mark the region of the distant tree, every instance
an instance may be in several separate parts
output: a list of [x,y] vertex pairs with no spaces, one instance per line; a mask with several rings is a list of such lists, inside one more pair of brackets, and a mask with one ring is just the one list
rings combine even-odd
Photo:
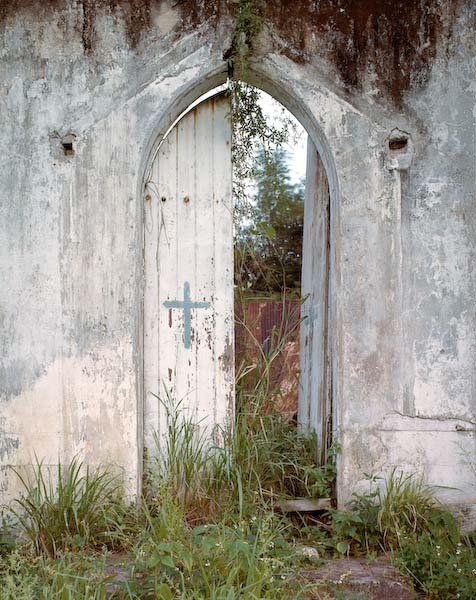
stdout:
[[254,173],[255,193],[253,202],[249,210],[248,223],[238,226],[236,242],[236,256],[237,278],[252,292],[274,293],[300,288],[302,243],[304,207],[304,183],[296,184],[291,183],[287,155],[283,147],[270,151],[261,150],[257,153]]

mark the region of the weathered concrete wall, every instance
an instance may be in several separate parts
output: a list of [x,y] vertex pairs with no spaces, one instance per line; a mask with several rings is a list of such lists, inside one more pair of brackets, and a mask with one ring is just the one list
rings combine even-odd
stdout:
[[[474,11],[471,0],[450,3],[425,0],[401,3],[388,1],[298,0],[290,11],[287,2],[257,5],[266,20],[248,78],[289,107],[304,124],[320,152],[329,175],[332,209],[331,331],[335,419],[342,445],[339,476],[340,499],[345,501],[366,472],[386,470],[391,464],[425,472],[432,483],[457,487],[444,493],[453,501],[467,502],[475,493],[475,339],[476,335],[474,255],[475,239],[475,68]],[[0,493],[5,500],[18,492],[10,466],[29,463],[34,453],[52,463],[81,451],[89,462],[112,461],[124,466],[134,490],[142,472],[142,180],[151,151],[166,128],[192,100],[227,78],[223,55],[229,48],[236,3],[193,1],[19,0],[0,6],[0,244],[1,250],[0,325]],[[388,136],[396,129],[409,134],[411,161],[388,147]],[[74,133],[74,155],[65,157],[60,139]]]

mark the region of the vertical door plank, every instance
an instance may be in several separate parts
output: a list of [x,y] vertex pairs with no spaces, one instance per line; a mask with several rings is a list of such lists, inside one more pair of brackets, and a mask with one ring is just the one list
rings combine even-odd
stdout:
[[318,438],[320,458],[322,461],[326,450],[326,436],[330,407],[328,384],[327,344],[328,296],[328,282],[329,206],[329,187],[324,167],[312,141],[308,137],[305,201],[303,242],[302,281],[302,295],[305,299],[302,305],[301,313],[302,321],[300,335],[300,360],[301,368],[298,413],[298,421],[302,427],[315,430]]
[[[216,358],[213,366],[217,390],[221,390],[222,401],[216,404],[216,422],[221,423],[226,419],[226,415],[234,412],[234,293],[233,289],[234,279],[233,224],[231,141],[231,127],[229,117],[229,104],[217,99],[214,104],[213,151],[214,179],[214,204],[215,224],[214,228],[215,244],[215,311],[216,317],[215,336]],[[223,240],[232,240],[224,244]]]
[[176,344],[171,311],[166,310],[163,303],[171,298],[175,298],[177,286],[177,275],[166,266],[176,263],[178,251],[177,238],[178,217],[177,212],[177,159],[178,131],[172,131],[160,147],[156,162],[158,193],[156,206],[159,229],[155,259],[151,275],[155,280],[158,298],[158,319],[155,323],[158,333],[158,345],[152,360],[157,363],[155,376],[156,380],[157,391],[160,401],[151,395],[152,390],[147,390],[149,401],[154,402],[158,405],[158,423],[149,424],[162,438],[166,435],[164,402],[167,402],[167,394],[174,395],[175,375],[173,367],[170,363],[170,353],[175,351]]
[[215,128],[213,108],[215,104],[211,101],[197,106],[196,133],[197,150],[196,161],[197,166],[196,195],[201,200],[200,208],[197,212],[197,230],[195,242],[199,259],[196,276],[197,280],[196,298],[200,301],[210,301],[213,306],[212,310],[200,310],[195,323],[200,324],[200,334],[196,336],[198,350],[197,355],[197,419],[203,420],[211,416],[214,424],[216,420],[217,388],[213,372],[217,350],[215,339],[216,315],[216,284],[214,263],[216,249],[214,204],[213,199],[215,191],[215,168],[213,153],[213,139],[211,135]]
[[[175,291],[175,283],[167,272],[161,277],[161,267],[175,260],[177,251],[176,244],[176,134],[166,137],[159,150],[158,157],[152,166],[150,182],[146,187],[146,197],[151,198],[145,201],[145,237],[144,244],[145,286],[144,309],[144,425],[145,447],[150,450],[154,448],[154,432],[164,434],[158,430],[163,419],[164,408],[154,394],[163,398],[165,394],[165,386],[170,387],[173,383],[173,373],[169,371],[164,379],[160,376],[165,367],[165,358],[163,349],[174,345],[172,329],[166,326],[166,318],[160,303]],[[168,290],[170,285],[174,286],[172,290]]]
[[[174,294],[169,300],[183,300],[185,285],[189,285],[191,300],[196,301],[196,234],[196,218],[197,204],[203,200],[196,198],[195,187],[196,163],[195,132],[197,110],[193,110],[177,124],[178,132],[177,155],[177,187],[178,191],[177,206],[177,227],[176,234],[178,251],[175,270],[176,278],[176,288]],[[199,321],[201,309],[192,310],[190,330],[186,327],[185,310],[175,309],[172,312],[172,321],[175,337],[176,359],[171,353],[168,367],[175,370],[175,400],[190,409],[194,409],[196,404],[197,372],[196,374],[197,344],[196,336],[199,330]],[[186,347],[187,338],[190,333],[190,347]]]
[[[151,357],[155,357],[158,349],[158,330],[157,326],[159,310],[158,305],[158,296],[157,292],[158,278],[150,277],[145,279],[144,294],[144,315],[143,338],[144,357],[149,358],[144,363],[144,393],[148,399],[143,403],[144,415],[144,447],[149,449],[153,447],[153,440],[152,433],[158,426],[158,406],[149,397],[153,391],[157,394],[159,384],[156,360],[151,360]],[[159,233],[157,214],[157,190],[154,185],[146,185],[144,196],[144,268],[150,272],[156,270],[155,258],[158,250],[157,242]],[[150,177],[150,181],[157,182],[157,162],[153,163]]]

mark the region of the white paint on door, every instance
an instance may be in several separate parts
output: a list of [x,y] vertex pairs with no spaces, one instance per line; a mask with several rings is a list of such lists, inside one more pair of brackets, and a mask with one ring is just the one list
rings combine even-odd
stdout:
[[164,399],[168,393],[205,428],[224,423],[233,415],[234,393],[233,248],[232,170],[231,165],[231,125],[228,117],[229,105],[225,94],[218,94],[195,107],[180,120],[160,145],[145,191],[145,243],[144,354],[144,424],[145,446],[150,456],[156,453],[154,432],[162,439],[166,432],[165,410],[154,394]]

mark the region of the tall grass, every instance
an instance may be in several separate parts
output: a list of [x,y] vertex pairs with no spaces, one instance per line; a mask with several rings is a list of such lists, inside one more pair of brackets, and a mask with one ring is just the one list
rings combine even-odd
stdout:
[[166,420],[166,432],[164,436],[154,435],[157,449],[155,458],[148,462],[148,489],[146,493],[149,499],[154,498],[162,503],[172,500],[186,515],[190,523],[199,522],[220,509],[222,481],[217,481],[220,471],[218,465],[221,460],[222,447],[218,447],[215,442],[218,432],[210,430],[204,421],[196,421],[193,414],[186,409],[183,401],[176,401],[171,395],[166,389],[163,396],[155,396],[164,408]]
[[443,531],[456,542],[459,538],[458,527],[455,519],[448,511],[444,510],[435,498],[435,488],[425,483],[423,478],[411,473],[398,472],[394,466],[385,482],[385,488],[378,491],[378,509],[377,525],[382,537],[382,544],[385,549],[396,549],[400,547],[405,536],[410,534],[426,532],[440,535]]
[[381,485],[377,485],[379,477],[368,476],[370,483],[369,492],[362,494],[354,494],[348,511],[331,511],[332,523],[336,538],[345,553],[357,553],[377,551],[399,551],[412,536],[426,534],[442,540],[444,538],[451,544],[458,543],[460,535],[457,520],[436,500],[435,488],[425,483],[422,477],[414,473],[405,473],[393,467]]
[[253,331],[253,324],[248,322],[246,316],[246,296],[238,296],[241,307],[237,312],[241,317],[234,315],[237,326],[236,331],[240,336],[236,358],[236,399],[237,413],[242,407],[263,413],[270,412],[278,412],[277,400],[282,393],[279,374],[282,367],[282,359],[286,354],[287,346],[297,338],[301,320],[293,318],[294,305],[289,306],[287,294],[283,293],[281,300],[283,309],[281,319],[272,330],[270,337],[262,346]]
[[148,497],[156,497],[162,502],[171,497],[182,508],[191,524],[222,518],[226,512],[235,512],[242,516],[259,508],[267,511],[280,497],[299,496],[329,496],[335,475],[333,462],[321,468],[316,463],[316,436],[299,432],[295,422],[280,413],[264,407],[268,402],[268,380],[264,377],[256,385],[250,402],[248,389],[244,387],[243,395],[233,424],[214,432],[195,422],[192,415],[186,411],[182,402],[177,402],[167,393],[159,400],[166,410],[167,433],[161,440],[156,436],[157,456],[149,466],[151,490]]
[[231,439],[232,446],[230,452],[240,476],[243,489],[250,491],[263,502],[272,502],[281,497],[300,496],[325,496],[329,494],[334,474],[333,469],[321,468],[316,463],[316,439],[314,434],[305,435],[299,432],[294,422],[277,413],[261,414],[253,408],[239,413],[234,434]]
[[30,542],[35,552],[54,557],[64,550],[90,545],[110,544],[113,539],[113,532],[118,515],[123,506],[120,500],[122,489],[122,479],[107,469],[92,470],[76,457],[65,467],[58,463],[55,476],[37,459],[32,477],[27,477],[15,470],[24,490],[24,494],[15,500],[16,508],[10,509],[23,533]]
[[280,408],[280,379],[276,374],[290,342],[294,341],[301,321],[293,319],[287,301],[286,289],[282,295],[283,310],[281,320],[273,330],[266,346],[260,344],[246,318],[245,300],[242,286],[238,285],[238,299],[243,308],[238,312],[243,315],[238,328],[243,338],[240,342],[240,352],[237,356],[236,373],[236,421],[234,430],[229,438],[229,456],[235,470],[236,487],[240,492],[240,503],[272,505],[279,497],[290,496],[326,497],[330,495],[335,473],[334,460],[323,466],[317,464],[317,438],[313,431],[306,432],[298,430],[296,421]]

